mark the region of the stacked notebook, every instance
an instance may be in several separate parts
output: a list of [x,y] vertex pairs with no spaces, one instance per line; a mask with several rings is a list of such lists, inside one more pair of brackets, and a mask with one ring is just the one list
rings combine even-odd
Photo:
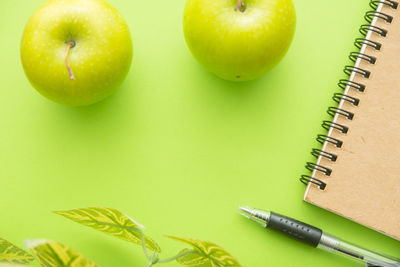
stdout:
[[309,162],[306,167],[312,171],[312,175],[303,175],[301,181],[307,184],[304,200],[355,221],[392,237],[400,240],[400,13],[400,8],[398,2],[393,0],[382,0],[380,1],[371,1],[370,6],[374,9],[366,13],[367,24],[361,26],[360,31],[365,37],[356,39],[355,44],[360,50],[349,54],[355,65],[346,66],[344,71],[348,75],[347,79],[340,80],[339,86],[344,90],[335,94],[333,98],[339,105],[328,108],[328,113],[332,116],[332,120],[324,121],[322,125],[329,132],[317,136],[317,140],[324,145],[319,149],[313,149],[312,154],[317,158],[316,162]]

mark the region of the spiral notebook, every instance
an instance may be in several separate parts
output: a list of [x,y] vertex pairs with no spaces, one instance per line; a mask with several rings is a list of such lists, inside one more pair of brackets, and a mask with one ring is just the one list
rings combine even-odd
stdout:
[[350,58],[355,64],[345,67],[344,71],[349,77],[339,81],[339,87],[344,90],[334,94],[333,98],[339,105],[328,108],[328,113],[332,116],[332,120],[324,121],[322,126],[329,131],[325,134],[318,135],[317,140],[324,145],[319,149],[313,149],[312,154],[317,158],[316,162],[308,162],[306,168],[312,171],[312,175],[303,175],[300,180],[308,185],[303,200],[333,212],[392,237],[400,240],[400,7],[397,1],[391,0],[370,1],[373,10],[367,12],[365,16],[367,23],[361,26],[360,31],[364,37],[355,39],[355,44],[359,51],[350,54]]

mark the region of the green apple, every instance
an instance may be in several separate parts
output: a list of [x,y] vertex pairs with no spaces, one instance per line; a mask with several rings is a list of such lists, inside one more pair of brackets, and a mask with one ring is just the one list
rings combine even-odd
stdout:
[[207,69],[223,79],[234,81],[244,81],[254,79],[264,74],[273,67],[283,58],[289,47],[295,31],[296,17],[295,9],[292,0],[187,0],[184,15],[184,33],[187,44],[194,57]]
[[129,29],[120,13],[112,6],[103,0],[49,0],[38,9],[27,22],[21,42],[21,57],[24,70],[31,84],[44,96],[58,103],[75,106],[88,105],[100,101],[115,91],[121,84],[129,71],[133,54],[132,42]]

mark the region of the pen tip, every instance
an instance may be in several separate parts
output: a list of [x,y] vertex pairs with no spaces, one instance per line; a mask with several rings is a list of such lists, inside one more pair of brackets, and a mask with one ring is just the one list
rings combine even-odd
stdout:
[[239,210],[238,208],[240,214],[248,218],[252,215],[253,215],[253,211],[252,208],[245,206],[239,206]]
[[271,212],[263,210],[257,209],[251,207],[245,206],[239,206],[239,213],[248,219],[249,219],[258,223],[264,227],[266,227],[270,219]]

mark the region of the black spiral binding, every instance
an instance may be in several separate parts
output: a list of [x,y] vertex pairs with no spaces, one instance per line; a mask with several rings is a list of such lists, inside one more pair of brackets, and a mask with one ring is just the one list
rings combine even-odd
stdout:
[[[399,2],[392,0],[371,0],[369,5],[373,10],[367,11],[364,17],[368,24],[361,25],[359,31],[365,37],[356,39],[354,43],[359,50],[365,45],[377,50],[381,50],[382,44],[367,38],[368,32],[373,32],[383,37],[387,36],[388,30],[370,24],[375,18],[380,19],[388,23],[392,23],[393,17],[387,14],[377,11],[379,4],[381,4],[396,10],[399,6]],[[348,79],[341,79],[337,85],[344,90],[348,87],[363,93],[365,89],[365,85]],[[326,120],[322,122],[322,127],[328,131],[331,129],[346,134],[349,129],[347,126],[331,121]],[[333,100],[338,103],[342,101],[346,101],[357,107],[361,101],[357,98],[343,93],[334,93]],[[317,178],[309,175],[302,175],[300,181],[306,185],[310,183],[315,184],[320,190],[324,190],[328,184]],[[359,52],[351,52],[349,58],[355,63],[359,59],[371,64],[375,64],[377,59],[375,57]],[[347,65],[344,69],[344,73],[350,77],[353,73],[360,75],[365,78],[369,78],[371,73],[367,70],[354,66]],[[350,120],[354,119],[354,114],[346,110],[336,107],[329,107],[327,113],[333,117],[338,115]],[[329,143],[338,148],[342,147],[343,141],[337,139],[327,135],[319,134],[316,139],[320,144]],[[330,168],[307,161],[306,169],[312,172],[317,171],[326,176],[330,176],[332,172]],[[317,158],[323,157],[333,162],[337,160],[338,155],[319,149],[312,149],[311,154]]]

